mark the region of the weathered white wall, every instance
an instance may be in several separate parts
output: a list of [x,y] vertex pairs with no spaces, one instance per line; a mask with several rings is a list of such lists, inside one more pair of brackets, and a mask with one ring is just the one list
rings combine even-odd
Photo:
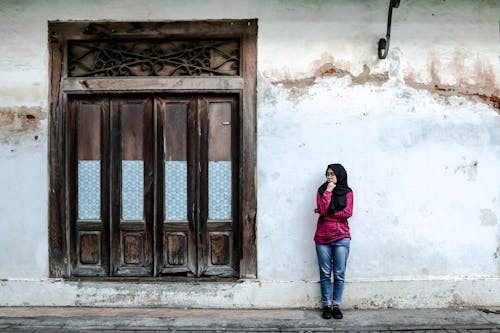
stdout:
[[[244,283],[228,294],[225,286],[211,285],[207,289],[216,293],[211,306],[312,306],[318,303],[319,290],[313,236],[315,225],[315,191],[322,181],[326,164],[341,161],[349,173],[350,186],[355,190],[355,212],[351,222],[353,240],[347,275],[346,305],[366,307],[392,306],[396,307],[500,304],[500,249],[500,120],[498,100],[500,93],[499,29],[500,5],[497,1],[401,1],[400,8],[394,9],[389,57],[384,61],[377,58],[377,39],[385,37],[388,1],[190,1],[182,4],[176,1],[40,1],[26,3],[0,0],[0,218],[0,278],[9,279],[0,285],[0,304],[91,305],[99,291],[98,286],[47,280],[47,111],[48,79],[47,20],[137,20],[259,18],[258,53],[258,283]],[[196,300],[164,291],[160,296],[145,294],[122,296],[120,304],[110,299],[108,305],[155,304],[197,306]],[[124,287],[107,285],[104,296],[123,293]],[[35,299],[29,297],[29,290],[45,290],[47,296]],[[77,296],[59,300],[69,287]],[[195,295],[186,285],[187,295]]]

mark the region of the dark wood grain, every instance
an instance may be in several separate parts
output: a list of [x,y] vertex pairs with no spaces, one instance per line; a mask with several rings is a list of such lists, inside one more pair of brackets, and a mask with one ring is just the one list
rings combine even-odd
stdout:
[[83,103],[85,102],[79,104],[78,111],[78,160],[100,160],[101,152],[100,153],[101,141],[100,131],[101,129],[101,109],[100,105],[92,103]]
[[240,273],[240,278],[257,278],[257,250],[256,227],[257,205],[256,180],[255,175],[256,171],[257,133],[256,104],[256,84],[257,52],[256,33],[245,33],[242,38],[241,50],[242,54],[242,71],[245,82],[245,86],[243,90],[242,111],[241,159],[240,170],[241,179],[240,188],[245,189],[241,193],[241,238]]
[[112,77],[104,79],[87,77],[83,78],[66,78],[62,79],[62,86],[65,92],[72,93],[85,93],[106,92],[110,91],[122,93],[140,92],[153,93],[169,91],[169,92],[190,93],[195,91],[206,92],[212,91],[223,92],[228,92],[243,89],[244,81],[242,77],[233,77],[200,78],[190,77],[175,78],[169,77],[165,78],[151,77],[143,78],[145,77],[134,78],[133,81],[129,78],[124,78]]
[[99,263],[99,254],[100,250],[99,245],[100,247],[99,234],[97,233],[80,233],[79,238],[80,236],[80,240],[79,253],[80,263],[85,264],[94,264],[94,265]]
[[65,187],[66,182],[65,173],[65,123],[62,110],[68,106],[62,105],[62,100],[63,92],[60,91],[60,84],[63,74],[63,51],[64,39],[62,35],[52,29],[49,29],[49,92],[48,139],[49,191],[48,195],[49,207],[48,221],[49,247],[49,276],[55,278],[68,277],[69,273],[67,261],[66,222],[65,206],[60,204],[65,201],[66,196]]
[[198,172],[197,167],[197,160],[199,155],[198,136],[195,134],[198,133],[198,112],[197,99],[191,97],[188,108],[188,133],[192,134],[187,136],[188,169],[188,224],[189,228],[188,247],[188,268],[197,277],[199,269],[198,264],[198,246],[199,242],[198,235],[198,222],[200,218],[199,197],[199,185],[197,181],[197,176]]
[[197,174],[199,187],[197,193],[199,212],[199,219],[197,225],[198,247],[198,276],[202,275],[207,269],[209,257],[209,244],[207,223],[208,221],[208,150],[208,100],[203,97],[198,97],[198,124],[197,135],[199,151],[197,164],[201,167]]
[[228,234],[214,233],[210,235],[210,249],[211,265],[228,265],[230,262],[230,238]]
[[165,119],[164,123],[165,133],[165,161],[187,161],[187,146],[186,142],[187,138],[187,102],[182,102],[176,103],[165,103],[165,111],[164,115]]
[[232,108],[230,102],[209,102],[208,123],[209,127],[208,131],[209,161],[219,162],[220,161],[231,161],[232,133]]
[[125,100],[119,102],[120,107],[121,125],[121,149],[122,151],[121,156],[122,160],[143,160],[144,115],[144,104]]
[[187,236],[183,233],[167,233],[166,236],[166,245],[167,251],[166,255],[167,261],[170,266],[185,266],[186,262],[187,252]]
[[257,33],[257,19],[243,19],[241,20],[220,20],[186,21],[176,20],[157,22],[117,22],[95,21],[63,22],[53,21],[49,23],[53,32],[63,34],[67,38],[75,40],[90,40],[100,38],[127,38],[131,39],[144,37],[153,38],[166,38],[171,37],[186,36],[203,39],[210,38],[228,38],[241,35],[246,33],[253,34]]

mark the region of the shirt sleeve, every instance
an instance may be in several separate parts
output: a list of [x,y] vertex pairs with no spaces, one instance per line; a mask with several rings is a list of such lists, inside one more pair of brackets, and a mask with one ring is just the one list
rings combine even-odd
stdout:
[[331,216],[339,218],[346,218],[346,219],[352,216],[353,210],[353,192],[351,191],[346,194],[346,206],[343,210],[337,211],[336,210],[332,216],[331,214]]
[[317,207],[320,215],[325,217],[328,213],[328,207],[329,207],[332,195],[332,192],[326,191],[321,195],[318,191],[317,194]]

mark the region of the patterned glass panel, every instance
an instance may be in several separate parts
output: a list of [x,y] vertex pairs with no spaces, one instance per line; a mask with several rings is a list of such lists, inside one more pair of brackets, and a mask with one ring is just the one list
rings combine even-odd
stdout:
[[122,220],[143,220],[144,214],[143,200],[144,196],[144,165],[143,161],[122,161]]
[[209,188],[209,207],[208,220],[230,220],[232,216],[232,181],[231,142],[231,128],[232,124],[231,114],[232,104],[227,102],[213,102],[209,104],[208,112],[209,138],[209,167],[208,174],[209,178],[208,182]]
[[182,221],[187,220],[187,162],[183,161],[167,161],[165,164],[165,219],[168,221]]
[[85,220],[100,219],[100,165],[100,161],[92,161],[78,160],[78,219]]
[[231,219],[231,176],[232,172],[231,167],[231,161],[221,161],[217,162],[209,161],[209,220],[226,219]]

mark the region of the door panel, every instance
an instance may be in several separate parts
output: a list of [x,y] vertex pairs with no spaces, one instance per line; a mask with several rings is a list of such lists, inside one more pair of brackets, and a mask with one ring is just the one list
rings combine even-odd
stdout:
[[157,122],[157,155],[157,168],[158,174],[157,191],[159,199],[157,203],[157,220],[161,222],[158,229],[157,239],[162,240],[157,244],[157,265],[159,274],[173,274],[184,273],[196,276],[197,269],[196,238],[196,223],[197,213],[195,207],[195,194],[196,185],[193,177],[194,169],[194,158],[196,154],[196,139],[191,135],[194,131],[196,124],[195,110],[196,102],[192,97],[184,98],[157,98],[156,102]]
[[109,231],[109,217],[107,213],[109,205],[106,195],[108,188],[108,183],[105,174],[108,164],[107,153],[107,139],[104,131],[108,123],[108,105],[106,99],[96,99],[89,98],[77,100],[72,98],[69,102],[68,125],[69,148],[68,153],[71,166],[68,171],[70,198],[70,245],[72,274],[76,276],[105,276],[109,274]]
[[234,246],[234,235],[237,230],[237,223],[233,223],[237,218],[234,213],[237,209],[237,195],[233,195],[236,191],[238,163],[236,146],[237,140],[237,98],[231,97],[216,97],[206,96],[199,99],[199,106],[201,133],[200,163],[202,167],[200,174],[200,198],[201,202],[200,209],[200,247],[199,270],[201,275],[211,275],[228,276],[235,275],[237,271],[237,263],[235,254],[237,250]]
[[152,98],[113,98],[111,102],[112,135],[111,144],[113,148],[111,174],[112,172],[113,204],[111,221],[112,235],[111,241],[112,249],[112,275],[119,276],[151,276],[153,272],[153,183],[154,179],[153,166],[153,149],[154,145],[152,132],[153,124],[153,107]]
[[208,179],[209,184],[208,191],[208,198],[209,202],[208,207],[208,221],[223,220],[232,220],[232,154],[231,150],[232,144],[232,104],[229,100],[228,102],[208,102]]
[[185,98],[165,98],[157,100],[158,132],[159,139],[165,144],[158,151],[159,160],[164,164],[158,166],[160,180],[157,195],[164,206],[157,213],[160,221],[164,221],[162,232],[158,238],[163,240],[161,247],[160,274],[185,273],[198,276],[207,275],[216,275],[231,276],[237,271],[237,261],[235,256],[233,214],[238,197],[233,195],[237,181],[237,150],[234,146],[237,142],[236,127],[231,126],[233,122],[237,124],[237,97],[189,96]]

